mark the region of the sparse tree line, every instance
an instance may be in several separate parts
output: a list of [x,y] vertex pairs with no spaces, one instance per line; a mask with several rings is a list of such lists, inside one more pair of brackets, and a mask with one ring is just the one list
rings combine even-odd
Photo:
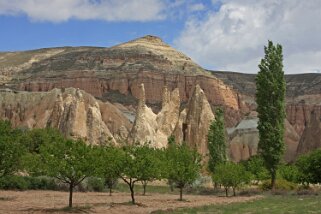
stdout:
[[[247,184],[256,185],[260,184],[263,189],[270,189],[272,185],[266,180],[272,178],[264,165],[264,159],[260,156],[253,156],[249,160],[236,163],[227,160],[224,136],[219,135],[224,133],[224,128],[218,128],[224,126],[222,110],[218,109],[216,113],[217,117],[212,123],[208,136],[210,152],[208,166],[201,166],[201,157],[196,151],[189,148],[184,144],[177,144],[172,136],[168,139],[169,146],[165,149],[150,148],[148,143],[142,146],[130,145],[122,147],[106,146],[90,146],[79,140],[65,139],[58,131],[51,129],[41,129],[27,130],[13,129],[8,121],[0,121],[0,177],[1,183],[5,183],[7,177],[16,173],[28,174],[31,183],[37,181],[38,183],[49,182],[49,185],[53,185],[54,179],[66,184],[69,189],[69,206],[72,206],[72,197],[74,189],[85,179],[92,177],[101,178],[110,191],[110,195],[119,178],[124,181],[131,193],[131,201],[135,204],[135,196],[134,187],[138,182],[142,184],[145,193],[148,182],[155,180],[167,179],[169,183],[180,190],[180,200],[183,199],[183,189],[199,178],[201,169],[207,168],[211,174],[215,188],[223,187],[227,197],[230,189],[236,194],[236,190]],[[277,172],[278,179],[276,183],[278,188],[295,183],[299,183],[305,186],[321,182],[321,150],[316,150],[310,154],[301,156],[293,165],[279,165]],[[33,176],[48,176],[50,180],[39,177]],[[222,143],[216,147],[210,144]],[[221,136],[217,139],[213,136]],[[213,152],[210,147],[215,148]]]
[[148,183],[154,180],[169,179],[180,191],[180,200],[183,199],[183,190],[187,185],[191,184],[199,177],[201,156],[195,151],[184,144],[176,144],[172,137],[169,147],[165,149],[151,148],[148,143],[141,145],[128,145],[121,147],[117,147],[108,145],[102,146],[91,146],[80,140],[65,139],[58,131],[51,129],[41,129],[27,130],[13,129],[9,121],[0,121],[0,179],[6,180],[6,177],[17,173],[34,176],[48,176],[68,185],[69,189],[69,207],[72,207],[73,192],[76,187],[89,177],[99,177],[103,179],[111,194],[114,186],[118,179],[122,180],[127,184],[131,194],[131,200],[134,205],[135,197],[134,187],[138,182],[142,183],[145,193]]

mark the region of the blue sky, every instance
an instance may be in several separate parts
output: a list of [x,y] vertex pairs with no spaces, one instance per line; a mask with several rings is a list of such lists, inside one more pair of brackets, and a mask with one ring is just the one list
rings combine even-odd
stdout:
[[282,45],[284,50],[284,69],[286,73],[313,73],[321,71],[321,26],[319,22],[321,18],[321,0],[315,0],[205,0],[201,1],[193,0],[0,0],[0,51],[6,51],[27,50],[48,47],[67,46],[100,46],[107,47],[149,34],[159,36],[166,42],[186,54],[203,67],[211,69],[256,73],[258,64],[263,54],[263,47],[271,40]]

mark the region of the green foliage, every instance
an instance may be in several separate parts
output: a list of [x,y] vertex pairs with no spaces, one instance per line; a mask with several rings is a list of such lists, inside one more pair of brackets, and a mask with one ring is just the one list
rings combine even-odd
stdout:
[[103,147],[95,147],[94,150],[94,156],[96,157],[95,164],[96,172],[94,173],[98,176],[103,178],[104,180],[105,185],[109,188],[111,194],[114,187],[117,182],[117,179],[120,178],[120,175],[123,169],[124,159],[124,153],[122,149],[116,147],[110,146],[105,146]]
[[278,44],[275,47],[271,41],[269,41],[268,46],[264,48],[265,56],[261,61],[259,67],[260,71],[256,77],[256,95],[257,109],[259,121],[258,123],[259,139],[258,149],[260,154],[263,158],[265,165],[271,176],[272,181],[271,182],[273,187],[276,176],[276,172],[284,151],[284,130],[285,108],[285,94],[286,86],[283,68],[283,63],[282,46]]
[[39,177],[19,176],[6,176],[0,179],[0,189],[11,190],[57,190],[58,186],[53,178],[45,177]]
[[10,175],[22,168],[22,164],[21,158],[25,152],[25,148],[19,143],[20,137],[21,139],[21,133],[18,129],[14,129],[11,127],[11,123],[8,121],[0,121],[0,177]]
[[[297,189],[297,184],[283,179],[277,179],[275,183],[275,189],[279,190],[283,190],[288,191]],[[265,180],[259,185],[261,189],[265,191],[270,190],[272,189],[271,182],[269,180]]]
[[101,192],[103,191],[105,186],[104,179],[95,177],[89,177],[87,180],[87,190],[90,191]]
[[73,189],[82,182],[85,178],[90,176],[95,173],[95,157],[91,147],[87,145],[82,141],[78,140],[78,141],[71,140],[67,139],[69,140],[64,140],[55,142],[47,143],[40,146],[39,154],[34,154],[28,155],[25,159],[30,173],[40,174],[45,175],[56,178],[62,182],[69,185],[69,190],[70,194],[69,199],[69,206],[72,207],[72,197]]
[[123,162],[122,168],[120,176],[129,187],[131,191],[132,203],[135,204],[134,191],[134,187],[135,183],[139,181],[147,183],[146,182],[161,178],[162,174],[163,166],[162,161],[158,158],[162,157],[159,154],[163,151],[155,148],[150,148],[148,144],[144,144],[143,146],[137,146],[133,145],[124,147]]
[[297,166],[295,165],[280,165],[280,166],[278,170],[278,174],[285,180],[290,182],[297,183],[298,181],[299,172]]
[[298,181],[304,184],[305,185],[321,183],[321,149],[318,149],[308,154],[302,155],[297,159],[296,165],[298,168]]
[[254,180],[255,184],[258,184],[258,182],[270,178],[268,172],[264,166],[264,162],[262,158],[260,156],[256,155],[249,158],[248,160],[244,161],[241,162],[243,166],[244,166],[246,171],[250,172],[252,176],[251,180]]
[[64,138],[61,133],[57,130],[50,128],[47,128],[43,129],[34,129],[25,132],[22,139],[21,138],[21,143],[27,148],[30,153],[39,153],[40,151],[40,146],[46,144],[61,141],[63,141]]
[[215,112],[215,120],[213,120],[209,128],[208,135],[208,142],[209,156],[209,160],[208,165],[210,172],[215,173],[215,167],[219,164],[226,161],[226,148],[225,135],[224,114],[222,109],[218,108]]
[[226,196],[228,196],[228,192],[229,188],[233,188],[234,197],[235,195],[235,190],[241,185],[250,181],[250,176],[249,172],[246,171],[243,165],[230,162],[220,163],[215,169],[215,172],[213,176],[213,181],[224,186],[226,192]]
[[168,147],[166,151],[167,173],[167,178],[173,182],[174,182],[176,186],[180,189],[180,200],[182,200],[182,192],[183,188],[185,188],[187,184],[191,184],[198,178],[201,165],[200,166],[201,157],[196,151],[189,148],[184,144],[180,145],[173,145]]

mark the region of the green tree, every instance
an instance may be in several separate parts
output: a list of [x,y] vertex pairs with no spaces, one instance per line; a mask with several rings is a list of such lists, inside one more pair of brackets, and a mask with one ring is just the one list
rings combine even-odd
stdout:
[[217,108],[215,112],[215,120],[213,120],[209,128],[208,135],[208,141],[209,157],[208,166],[211,173],[215,173],[215,168],[217,165],[226,161],[226,150],[225,135],[224,114],[222,109],[221,108]]
[[244,183],[248,183],[250,180],[250,175],[245,169],[243,165],[234,163],[232,162],[227,162],[223,163],[220,163],[220,164],[216,166],[216,171],[212,178],[213,178],[214,182],[218,183],[224,186],[226,197],[228,196],[228,192],[229,188],[233,188],[233,193],[234,197],[236,194],[236,190],[240,185]]
[[96,174],[101,177],[103,177],[105,181],[105,185],[109,188],[109,194],[112,195],[112,190],[116,184],[118,179],[119,178],[123,168],[123,160],[124,154],[122,149],[120,148],[115,147],[111,146],[107,146],[103,147],[95,147],[95,156],[97,157],[96,164]]
[[285,94],[286,86],[283,68],[283,63],[282,46],[278,44],[276,46],[269,40],[268,46],[264,48],[265,52],[265,56],[259,65],[260,70],[256,78],[256,95],[257,109],[259,121],[258,123],[259,139],[258,150],[264,161],[264,163],[271,176],[271,182],[272,190],[275,188],[276,172],[284,151],[284,130],[285,108]]
[[40,146],[39,154],[29,155],[29,162],[31,166],[29,169],[31,174],[40,174],[49,176],[57,179],[64,183],[69,184],[69,207],[72,207],[73,192],[74,188],[82,182],[86,178],[94,174],[95,170],[95,165],[96,161],[91,147],[87,145],[81,140],[74,141],[74,140],[67,139],[67,140],[58,141],[44,144]]
[[25,150],[23,146],[19,143],[21,137],[21,133],[18,129],[14,129],[11,127],[11,123],[8,121],[0,121],[0,178],[4,176],[10,175],[16,172],[22,168],[22,160],[21,158],[25,152]]
[[198,178],[201,166],[200,164],[201,156],[194,150],[190,149],[187,145],[183,143],[182,145],[172,145],[168,147],[166,151],[167,169],[167,173],[168,179],[175,183],[176,187],[180,189],[180,200],[183,200],[183,189],[187,186],[185,185],[191,184]]
[[129,187],[131,194],[132,203],[135,204],[135,199],[134,186],[136,182],[143,182],[146,191],[146,186],[148,182],[155,179],[159,179],[161,174],[161,166],[159,161],[158,156],[154,154],[162,150],[157,150],[153,148],[149,148],[148,144],[141,145],[143,146],[133,145],[124,147],[124,159],[122,171],[120,175],[122,179]]

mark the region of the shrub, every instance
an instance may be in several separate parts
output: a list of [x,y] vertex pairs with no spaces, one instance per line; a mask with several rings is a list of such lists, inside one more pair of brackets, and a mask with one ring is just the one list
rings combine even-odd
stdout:
[[[277,179],[275,189],[278,190],[284,190],[286,191],[293,190],[297,189],[297,184],[288,181],[283,179]],[[265,180],[259,185],[260,189],[265,190],[263,191],[271,190],[272,188],[270,180]]]
[[298,183],[298,179],[299,173],[297,166],[293,165],[281,165],[278,170],[278,174],[284,179],[291,182],[296,183]]
[[90,191],[100,192],[104,191],[105,186],[104,183],[104,179],[95,177],[89,177],[87,181],[87,190]]
[[45,177],[40,177],[20,176],[7,176],[0,179],[0,189],[13,190],[26,190],[30,189],[35,190],[55,190],[59,189],[57,184],[53,178]]
[[0,188],[6,190],[27,190],[29,186],[29,184],[24,177],[18,176],[5,176],[0,179]]

